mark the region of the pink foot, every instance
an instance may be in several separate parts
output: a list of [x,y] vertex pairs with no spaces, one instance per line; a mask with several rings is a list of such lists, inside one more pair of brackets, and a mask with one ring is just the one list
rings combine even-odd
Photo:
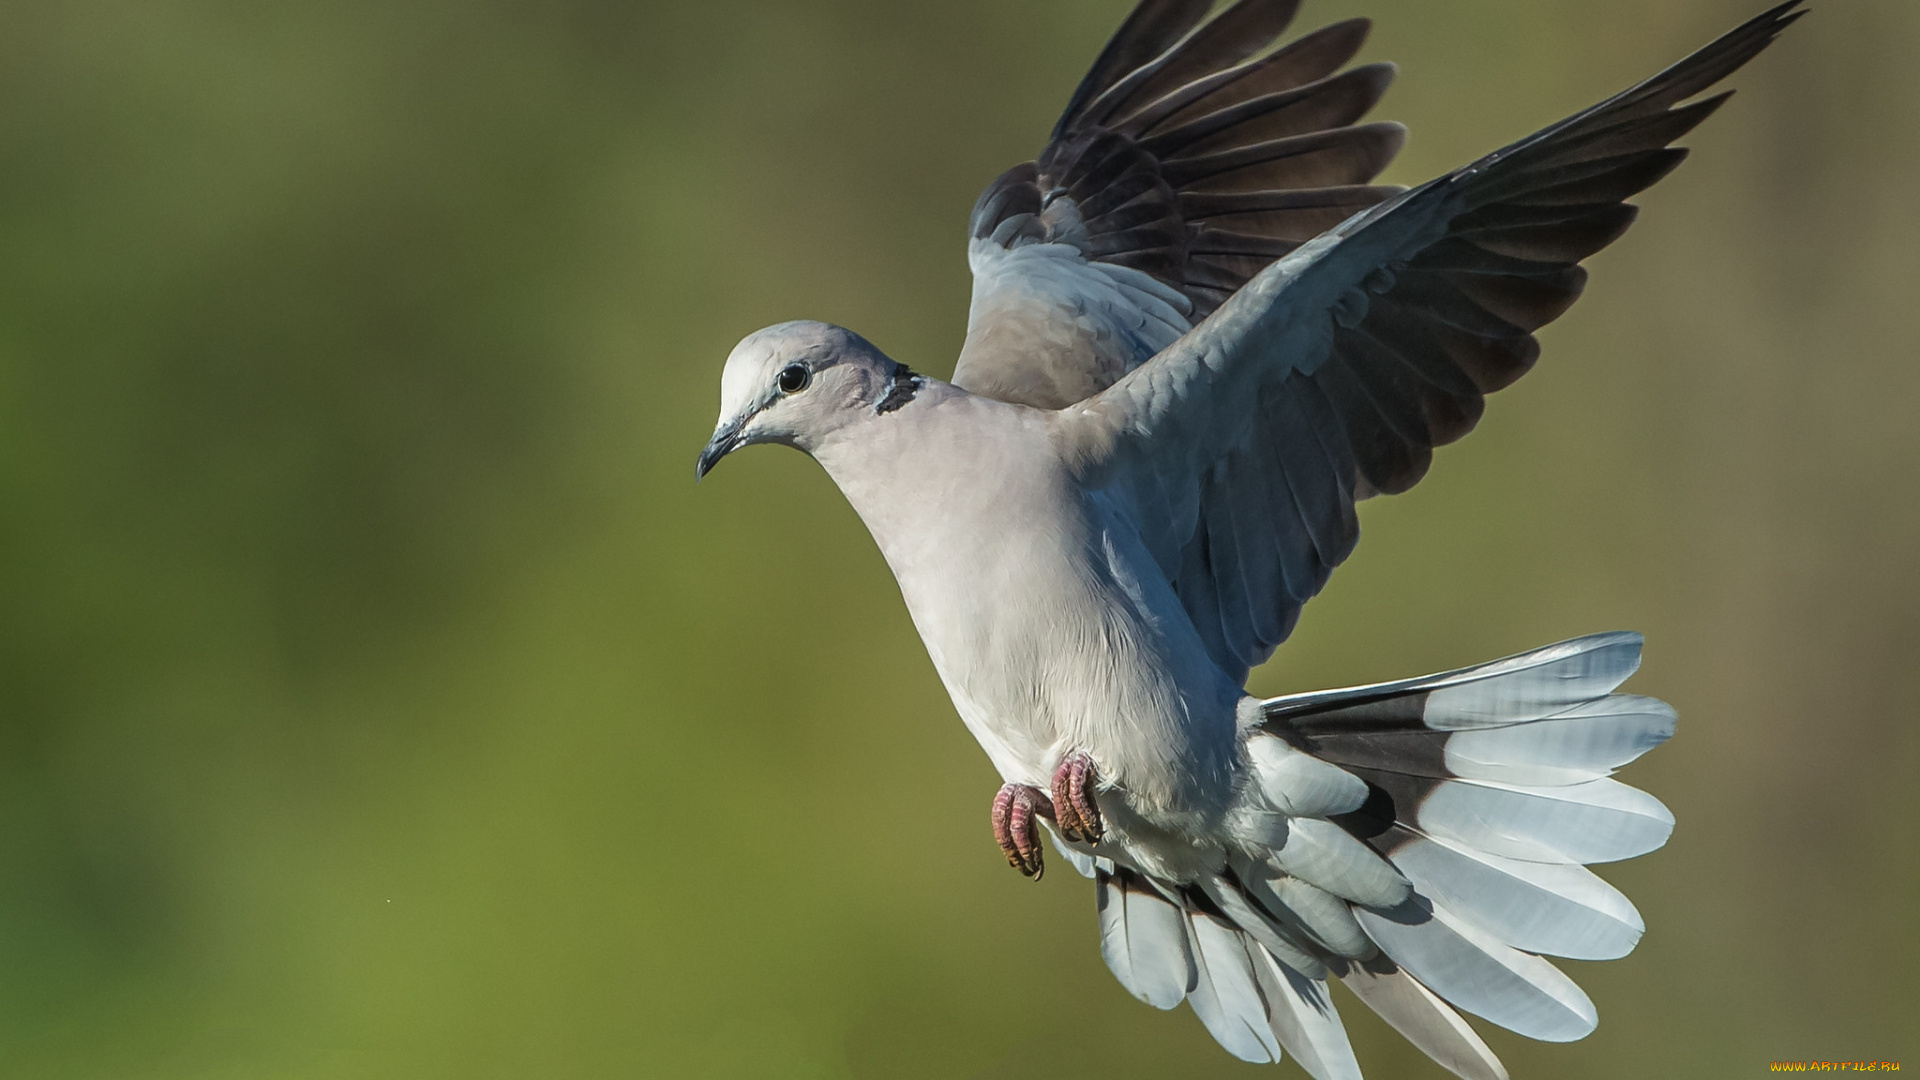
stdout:
[[1083,752],[1076,752],[1063,759],[1055,772],[1052,783],[1052,802],[1056,812],[1056,823],[1065,839],[1092,844],[1099,842],[1104,834],[1102,819],[1094,797],[1097,780],[1096,768],[1091,758]]
[[1043,852],[1040,841],[1037,817],[1053,818],[1055,810],[1046,795],[1032,785],[1004,784],[992,804],[992,825],[995,838],[1011,865],[1025,876],[1038,879],[1044,872]]

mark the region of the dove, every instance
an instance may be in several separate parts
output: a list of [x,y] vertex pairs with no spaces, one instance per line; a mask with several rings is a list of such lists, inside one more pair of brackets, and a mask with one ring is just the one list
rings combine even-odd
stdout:
[[1369,686],[1259,699],[1244,688],[1358,541],[1357,503],[1406,490],[1541,353],[1533,333],[1569,308],[1586,282],[1580,262],[1624,234],[1637,212],[1625,201],[1670,173],[1687,154],[1673,145],[1727,100],[1702,94],[1760,52],[1804,12],[1798,0],[1775,6],[1646,81],[1468,165],[1410,189],[1372,184],[1405,140],[1401,125],[1363,121],[1394,75],[1391,64],[1348,65],[1367,36],[1366,20],[1340,22],[1282,43],[1296,0],[1142,0],[1081,81],[1041,154],[990,183],[970,218],[970,321],[950,382],[915,371],[851,330],[818,322],[785,322],[747,336],[724,362],[719,424],[697,462],[700,477],[738,448],[767,442],[798,448],[822,465],[875,539],[954,707],[1005,783],[991,801],[990,831],[1012,867],[1039,878],[1045,837],[1095,888],[1102,957],[1131,994],[1163,1010],[1186,1002],[1225,1051],[1250,1062],[1294,1060],[1316,1080],[1359,1078],[1361,1069],[1327,990],[1335,978],[1438,1064],[1469,1080],[1507,1076],[1463,1012],[1540,1041],[1576,1041],[1598,1024],[1594,1003],[1548,957],[1603,961],[1630,953],[1646,928],[1632,902],[1588,868],[1661,848],[1675,823],[1664,804],[1612,775],[1674,734],[1673,708],[1618,689],[1641,663],[1639,634],[1599,633],[1461,670]]

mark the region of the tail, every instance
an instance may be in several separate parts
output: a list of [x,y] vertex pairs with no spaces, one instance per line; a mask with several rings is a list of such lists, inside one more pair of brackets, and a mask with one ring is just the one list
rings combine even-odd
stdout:
[[1164,1009],[1188,999],[1215,1039],[1245,1061],[1278,1061],[1283,1048],[1318,1080],[1358,1080],[1360,1072],[1328,993],[1334,977],[1438,1063],[1469,1080],[1505,1080],[1504,1068],[1455,1008],[1533,1038],[1568,1042],[1592,1032],[1598,1016],[1586,995],[1542,955],[1607,960],[1630,953],[1645,927],[1629,900],[1582,865],[1631,858],[1664,845],[1674,818],[1655,798],[1610,778],[1610,773],[1671,737],[1676,714],[1660,700],[1611,692],[1639,667],[1641,636],[1613,633],[1589,636],[1473,668],[1418,679],[1265,700],[1247,745],[1259,794],[1229,825],[1240,839],[1262,835],[1267,857],[1232,856],[1218,874],[1184,885],[1152,879],[1112,860],[1069,854],[1098,884],[1103,953],[1114,973],[1138,997]]

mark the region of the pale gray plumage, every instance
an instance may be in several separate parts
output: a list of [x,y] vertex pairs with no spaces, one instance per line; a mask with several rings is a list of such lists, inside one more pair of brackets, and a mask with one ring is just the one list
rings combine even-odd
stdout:
[[1225,919],[1193,911],[1186,916],[1198,966],[1198,979],[1188,998],[1197,1016],[1221,1045],[1242,1060],[1265,1063],[1281,1060],[1281,1048],[1273,1033],[1267,1002],[1260,986],[1254,962],[1259,947]]
[[1638,942],[1646,926],[1624,895],[1582,865],[1507,858],[1466,845],[1408,832],[1407,841],[1393,849],[1393,861],[1420,894],[1442,904],[1514,946],[1537,953],[1584,960],[1614,959],[1627,955]]
[[1132,871],[1117,870],[1110,863],[1096,871],[1097,903],[1100,918],[1102,955],[1113,972],[1132,994],[1159,1009],[1175,1008],[1197,984],[1198,969],[1187,935],[1181,906],[1161,895]]
[[1281,1045],[1316,1080],[1360,1080],[1361,1070],[1331,999],[1326,978],[1311,978],[1268,955],[1254,955],[1257,979],[1270,1008],[1270,1028]]
[[1424,985],[1383,957],[1375,967],[1356,964],[1341,977],[1344,984],[1361,1000],[1404,1037],[1443,1066],[1466,1080],[1507,1080],[1508,1074],[1492,1051],[1462,1017]]
[[1582,1038],[1597,1026],[1597,1014],[1589,998],[1566,976],[1542,957],[1515,948],[1430,900],[1402,912],[1380,912],[1362,907],[1355,914],[1368,934],[1395,963],[1450,1003],[1520,1034],[1545,1041],[1563,1042]]
[[740,446],[771,441],[803,449],[823,465],[875,537],[955,707],[1008,784],[994,804],[994,832],[1013,865],[1037,875],[1042,821],[1062,856],[1095,882],[1102,956],[1128,992],[1163,1010],[1186,1000],[1223,1048],[1251,1062],[1291,1057],[1318,1080],[1357,1079],[1360,1070],[1326,988],[1337,977],[1414,1044],[1462,1078],[1505,1078],[1504,1069],[1455,1008],[1540,1040],[1580,1039],[1598,1022],[1592,1002],[1544,956],[1609,960],[1632,950],[1646,927],[1631,902],[1584,865],[1634,857],[1663,845],[1674,823],[1663,804],[1611,775],[1674,733],[1674,710],[1654,699],[1614,692],[1640,663],[1638,634],[1596,634],[1457,672],[1258,701],[1242,689],[1358,539],[1357,501],[1405,489],[1539,353],[1531,333],[1573,303],[1585,278],[1578,262],[1621,234],[1634,214],[1623,200],[1660,179],[1685,155],[1670,146],[1725,98],[1685,103],[1761,51],[1799,13],[1794,0],[1761,15],[1644,84],[1410,192],[1370,184],[1405,137],[1398,125],[1359,122],[1392,77],[1387,64],[1337,71],[1361,46],[1365,22],[1340,23],[1270,51],[1298,0],[1240,0],[1209,19],[1210,0],[1142,0],[1075,94],[1043,155],[994,181],[975,208],[969,257],[976,280],[966,342],[951,384],[914,373],[847,329],[789,322],[749,336],[726,362],[720,422],[698,471]]

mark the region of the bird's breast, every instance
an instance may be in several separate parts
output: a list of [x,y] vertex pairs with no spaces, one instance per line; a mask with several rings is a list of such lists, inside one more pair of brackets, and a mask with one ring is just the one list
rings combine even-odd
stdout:
[[1233,761],[1233,708],[1240,691],[1209,661],[1176,598],[1138,541],[1097,495],[1081,489],[1058,460],[1041,424],[1022,424],[1024,410],[989,402],[991,407],[961,408],[910,429],[913,435],[864,460],[831,453],[820,456],[871,531],[895,575],[911,616],[957,709],[1006,780],[1045,786],[1058,759],[1075,750],[1091,752],[1106,778],[1153,807],[1224,801]]

